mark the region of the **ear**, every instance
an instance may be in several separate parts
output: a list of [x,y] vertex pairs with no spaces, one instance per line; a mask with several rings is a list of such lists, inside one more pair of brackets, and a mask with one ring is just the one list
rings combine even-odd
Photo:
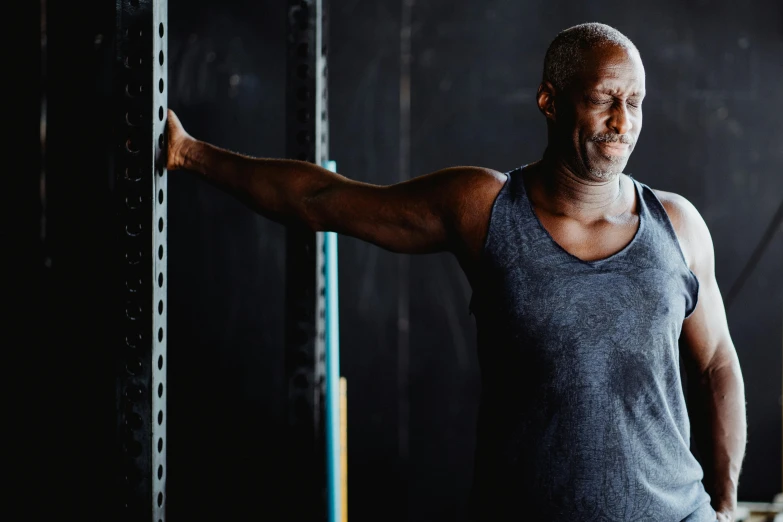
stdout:
[[544,81],[538,86],[537,97],[537,104],[540,110],[549,121],[556,122],[555,99],[555,87],[548,81]]

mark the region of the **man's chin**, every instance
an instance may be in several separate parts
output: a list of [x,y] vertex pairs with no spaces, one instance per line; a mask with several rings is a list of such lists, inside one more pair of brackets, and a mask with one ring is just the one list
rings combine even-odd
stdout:
[[606,158],[604,156],[597,161],[590,162],[587,170],[591,177],[597,181],[607,181],[615,178],[621,174],[627,164],[628,157],[620,157],[614,156]]
[[607,168],[603,167],[592,167],[589,171],[591,178],[597,181],[609,181],[617,177],[622,174],[624,165],[620,166],[612,166]]

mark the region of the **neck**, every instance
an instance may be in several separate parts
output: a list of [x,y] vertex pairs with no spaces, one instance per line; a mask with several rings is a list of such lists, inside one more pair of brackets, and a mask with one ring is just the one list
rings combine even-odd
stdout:
[[542,160],[536,164],[534,175],[530,179],[529,191],[534,205],[552,214],[570,216],[580,219],[596,219],[617,213],[617,207],[623,203],[623,186],[621,173],[604,180],[591,180],[580,174],[558,155],[547,149]]

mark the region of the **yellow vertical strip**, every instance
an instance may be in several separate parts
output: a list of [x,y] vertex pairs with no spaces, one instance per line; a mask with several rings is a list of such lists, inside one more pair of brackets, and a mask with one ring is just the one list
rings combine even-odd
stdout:
[[347,460],[347,381],[345,377],[341,377],[339,383],[339,402],[340,424],[340,482],[340,486],[342,513],[342,522],[348,521]]

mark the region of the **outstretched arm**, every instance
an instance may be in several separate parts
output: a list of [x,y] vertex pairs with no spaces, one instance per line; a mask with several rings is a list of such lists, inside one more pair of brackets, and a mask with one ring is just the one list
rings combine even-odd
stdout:
[[447,250],[457,252],[479,250],[483,240],[492,204],[506,177],[493,170],[474,167],[457,167],[446,169],[391,186],[380,186],[354,181],[310,163],[294,160],[253,158],[228,151],[194,139],[185,132],[175,114],[169,110],[167,128],[169,143],[168,170],[187,169],[197,172],[210,182],[232,194],[262,215],[281,223],[299,222],[317,231],[329,230],[359,238],[391,251],[409,253],[427,253]]
[[700,281],[700,287],[697,307],[689,318],[684,321],[680,341],[681,348],[693,396],[691,417],[695,437],[698,442],[705,474],[704,482],[720,521],[733,521],[737,500],[737,486],[746,443],[746,422],[744,388],[738,357],[729,333],[724,306],[715,277],[713,244],[706,224],[692,204],[677,195],[663,193],[662,199],[677,230],[691,269]]

